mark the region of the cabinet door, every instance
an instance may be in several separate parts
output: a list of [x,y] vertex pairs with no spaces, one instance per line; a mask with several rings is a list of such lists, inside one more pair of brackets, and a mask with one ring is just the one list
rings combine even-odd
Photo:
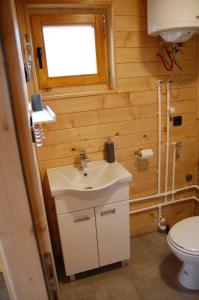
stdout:
[[58,215],[58,221],[60,233],[63,255],[65,267],[66,275],[71,275],[91,269],[99,267],[98,252],[97,246],[96,229],[94,210],[93,208],[91,209],[84,210],[76,212],[60,215]]
[[122,202],[116,203],[95,208],[97,229],[98,246],[99,254],[99,258],[100,266],[102,266],[127,259],[130,257],[130,243],[129,220],[129,201],[124,201]]

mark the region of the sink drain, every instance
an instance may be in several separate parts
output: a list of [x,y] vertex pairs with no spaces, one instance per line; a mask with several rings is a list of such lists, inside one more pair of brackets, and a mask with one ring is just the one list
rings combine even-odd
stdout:
[[90,190],[94,188],[89,186],[84,188],[86,190]]

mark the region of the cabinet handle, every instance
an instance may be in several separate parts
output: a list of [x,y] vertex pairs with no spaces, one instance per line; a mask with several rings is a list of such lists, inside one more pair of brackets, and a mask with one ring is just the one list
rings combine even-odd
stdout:
[[85,221],[90,220],[90,216],[83,216],[74,220],[75,223],[80,222],[81,222]]
[[110,210],[104,211],[101,212],[101,216],[107,216],[105,215],[115,214],[116,213],[116,209],[115,208]]

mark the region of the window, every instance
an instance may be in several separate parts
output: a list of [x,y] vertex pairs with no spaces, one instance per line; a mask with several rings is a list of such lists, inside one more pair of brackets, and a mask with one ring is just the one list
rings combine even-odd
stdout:
[[94,27],[90,25],[82,25],[76,26],[72,25],[70,26],[44,26],[43,29],[44,44],[46,56],[48,73],[48,77],[71,76],[89,74],[97,74],[97,62],[95,40],[95,34]]
[[48,88],[70,86],[100,84],[107,83],[107,73],[106,48],[105,33],[104,14],[100,12],[96,14],[76,14],[56,15],[52,14],[48,15],[35,15],[31,16],[31,20],[33,39],[33,43],[35,56],[37,75],[40,88]]

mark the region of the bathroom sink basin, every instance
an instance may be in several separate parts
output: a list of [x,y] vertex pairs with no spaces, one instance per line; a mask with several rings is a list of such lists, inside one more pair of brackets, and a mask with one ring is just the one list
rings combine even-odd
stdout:
[[88,162],[86,172],[79,168],[77,168],[72,165],[61,167],[49,169],[48,168],[47,173],[52,197],[59,195],[70,193],[75,194],[84,193],[98,193],[105,190],[115,186],[116,185],[123,182],[131,182],[132,176],[122,165],[117,162],[112,163],[108,163],[105,161],[97,161],[93,162]]

